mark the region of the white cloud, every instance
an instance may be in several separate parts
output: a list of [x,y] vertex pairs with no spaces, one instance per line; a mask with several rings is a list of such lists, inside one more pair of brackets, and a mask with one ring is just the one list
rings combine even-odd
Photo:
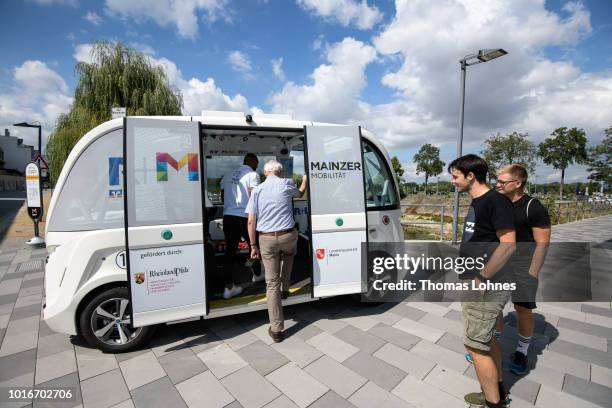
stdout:
[[243,73],[249,73],[252,69],[251,63],[250,59],[248,55],[238,50],[229,51],[227,59],[231,66],[233,70]]
[[202,110],[220,110],[244,112],[249,112],[248,100],[240,94],[231,97],[223,93],[221,89],[216,85],[214,79],[208,77],[205,81],[195,78],[191,78],[181,89],[184,100],[183,114],[199,115]]
[[421,176],[417,175],[416,170],[416,164],[412,162],[401,162],[401,165],[404,171],[402,178],[403,179],[407,181],[413,181],[418,180]]
[[89,43],[84,44],[80,44],[75,47],[75,51],[73,57],[79,62],[92,63],[93,60],[92,56],[92,52],[93,46]]
[[531,106],[520,119],[515,122],[514,126],[529,130],[531,135],[538,140],[542,140],[550,135],[555,128],[562,126],[584,128],[589,140],[593,142],[603,139],[603,129],[612,125],[612,119],[609,108],[612,104],[612,71],[605,74],[592,74],[582,73],[566,83],[560,83],[554,88],[547,91],[535,94],[532,98]]
[[[544,129],[550,131],[559,125],[560,116],[544,118],[538,113],[561,94],[578,91],[574,83],[580,75],[580,70],[570,62],[548,60],[543,56],[546,46],[573,46],[591,32],[589,13],[581,3],[569,3],[564,6],[564,17],[544,9],[544,2],[522,1],[509,2],[493,1],[485,3],[472,0],[457,0],[433,3],[423,0],[405,1],[397,0],[396,5],[396,16],[373,41],[379,53],[389,56],[400,56],[403,63],[399,69],[384,76],[381,82],[403,96],[396,103],[412,105],[411,118],[426,118],[428,123],[437,122],[437,127],[426,126],[417,139],[435,138],[439,141],[451,142],[456,136],[459,99],[459,59],[481,48],[501,47],[509,51],[509,55],[486,64],[468,68],[466,95],[466,131],[481,141],[495,131],[527,131],[534,135]],[[403,131],[394,136],[397,145],[415,146]],[[584,119],[596,127],[601,125],[591,113]],[[541,122],[537,127],[535,121],[525,122],[525,118],[534,114]],[[591,108],[601,112],[593,100]]]
[[25,62],[19,67],[15,68],[14,73],[14,78],[20,89],[29,95],[42,95],[46,92],[65,94],[68,90],[68,86],[61,76],[50,68],[43,62],[35,60],[30,60]]
[[283,62],[283,58],[279,56],[279,58],[271,60],[272,68],[274,74],[280,81],[285,82],[286,78],[285,74],[282,67]]
[[[51,69],[43,62],[35,60],[29,60],[13,70],[13,88],[11,92],[0,94],[0,128],[11,128],[13,123],[25,121],[30,122],[37,121],[41,122],[44,138],[52,131],[59,114],[67,112],[73,99],[68,93],[69,89],[65,81],[58,73]],[[26,144],[35,145],[37,136],[36,132],[26,131],[14,127],[10,132],[24,139]]]
[[[345,123],[358,123],[371,130],[391,149],[414,149],[426,142],[444,146],[442,160],[450,160],[456,142],[459,113],[459,58],[483,48],[501,47],[509,51],[509,55],[491,62],[468,68],[467,74],[464,152],[480,152],[484,139],[497,132],[529,132],[531,141],[540,142],[559,126],[582,127],[593,144],[601,140],[604,128],[611,126],[609,108],[612,104],[612,72],[585,73],[570,60],[552,60],[545,55],[552,48],[562,51],[576,47],[591,33],[590,13],[581,2],[567,2],[559,13],[546,10],[544,1],[519,0],[511,2],[501,1],[453,0],[432,3],[426,0],[396,0],[396,16],[371,40],[383,62],[399,62],[399,68],[387,71],[381,78],[382,83],[396,94],[388,103],[369,104],[362,95],[366,80],[363,70],[375,57],[365,59],[366,63],[332,62],[327,54],[327,62],[312,71],[310,84],[287,83],[281,91],[271,96],[269,101],[274,111],[291,113],[298,118]],[[313,46],[328,53],[334,49],[348,48],[339,44],[327,45],[319,37]],[[583,177],[583,166],[571,166],[571,177]],[[544,178],[553,170],[547,166],[539,166],[540,175]],[[367,43],[353,49],[367,48]]]
[[365,30],[370,29],[382,19],[383,15],[375,5],[370,6],[366,0],[356,1],[358,0],[297,0],[297,4],[302,8],[328,21],[336,21],[345,27],[353,25],[360,29]]
[[375,133],[388,148],[418,147],[425,143],[433,143],[437,145],[447,141],[452,137],[456,137],[456,129],[445,126],[441,121],[422,111],[420,107],[409,101],[403,100],[397,100],[389,103],[374,105],[361,102],[361,115],[357,122]]
[[440,121],[423,112],[412,102],[402,98],[388,103],[376,105],[365,102],[361,95],[367,84],[365,68],[376,59],[376,52],[373,47],[352,38],[346,38],[341,42],[326,46],[325,55],[327,63],[319,66],[311,73],[312,85],[299,85],[292,82],[286,83],[281,91],[268,98],[274,113],[291,113],[295,118],[327,122],[360,124],[372,131],[390,148],[398,148],[442,141],[449,132],[456,136],[456,131],[448,128]]
[[561,171],[552,171],[546,178],[546,182],[559,182],[561,177]]
[[326,51],[326,56],[327,63],[316,68],[310,76],[312,80],[312,85],[298,85],[292,82],[287,82],[279,93],[272,95],[269,99],[273,112],[293,114],[295,118],[325,121],[350,122],[362,116],[362,108],[358,98],[366,85],[365,67],[377,58],[374,48],[352,38],[345,38],[344,40],[329,47]]
[[184,103],[183,114],[188,115],[200,115],[202,110],[219,110],[249,112],[249,107],[247,99],[241,93],[231,97],[225,94],[216,84],[213,78],[208,78],[204,81],[197,78],[192,78],[188,80],[184,79],[181,72],[173,62],[165,58],[156,59],[149,57],[150,61],[154,64],[163,67],[168,77],[170,85],[181,91]]
[[133,0],[129,1],[119,0],[106,0],[106,10],[109,15],[133,19],[137,22],[152,20],[162,27],[175,26],[179,36],[194,39],[197,35],[199,26],[198,21],[200,16],[210,23],[221,18],[229,22],[231,13],[227,6],[229,0]]
[[89,11],[85,14],[84,19],[97,26],[98,26],[102,23],[102,19],[97,13]]

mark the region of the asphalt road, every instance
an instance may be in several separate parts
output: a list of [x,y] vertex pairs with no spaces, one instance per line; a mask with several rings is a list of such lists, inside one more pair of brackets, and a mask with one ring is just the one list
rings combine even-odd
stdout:
[[6,230],[14,218],[26,199],[26,195],[25,191],[5,191],[0,193],[0,239],[2,238]]

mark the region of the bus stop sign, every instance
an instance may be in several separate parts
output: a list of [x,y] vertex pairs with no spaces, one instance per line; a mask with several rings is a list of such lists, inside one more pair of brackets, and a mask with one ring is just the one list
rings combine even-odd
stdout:
[[28,215],[35,221],[39,221],[42,217],[43,208],[42,205],[42,195],[40,179],[40,169],[37,163],[32,162],[27,165],[25,170],[26,176],[26,183],[27,203]]

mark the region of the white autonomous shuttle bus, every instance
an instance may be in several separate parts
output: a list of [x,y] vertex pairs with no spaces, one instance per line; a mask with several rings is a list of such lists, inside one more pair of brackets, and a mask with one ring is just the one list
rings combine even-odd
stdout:
[[156,324],[201,317],[210,318],[266,309],[265,282],[252,282],[247,244],[242,241],[235,265],[241,277],[242,294],[234,298],[223,299],[223,274],[224,238],[222,228],[223,203],[220,198],[220,181],[224,174],[240,165],[246,153],[255,153],[259,159],[258,173],[267,160],[274,158],[283,164],[283,177],[309,178],[307,195],[293,202],[299,241],[286,305],[306,302],[324,297],[362,292],[361,265],[362,243],[381,241],[403,241],[398,190],[388,153],[372,134],[359,127],[297,121],[281,115],[245,115],[241,113],[204,111],[201,116],[163,117],[129,117],[110,120],[89,131],[75,146],[62,169],[49,208],[45,238],[49,255],[46,263],[44,318],[49,327],[57,332],[82,336],[92,345],[108,352],[128,351],[148,340]]

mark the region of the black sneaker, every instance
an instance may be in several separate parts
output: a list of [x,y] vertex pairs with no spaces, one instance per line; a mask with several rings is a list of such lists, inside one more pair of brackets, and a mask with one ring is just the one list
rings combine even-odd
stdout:
[[512,361],[510,367],[511,372],[517,375],[524,375],[527,370],[528,361],[528,357],[524,354],[518,351],[516,351],[512,357]]
[[[483,391],[466,394],[464,397],[464,400],[470,408],[486,408],[486,400]],[[509,393],[507,393],[502,401],[502,406],[509,407],[512,400],[511,399]]]

